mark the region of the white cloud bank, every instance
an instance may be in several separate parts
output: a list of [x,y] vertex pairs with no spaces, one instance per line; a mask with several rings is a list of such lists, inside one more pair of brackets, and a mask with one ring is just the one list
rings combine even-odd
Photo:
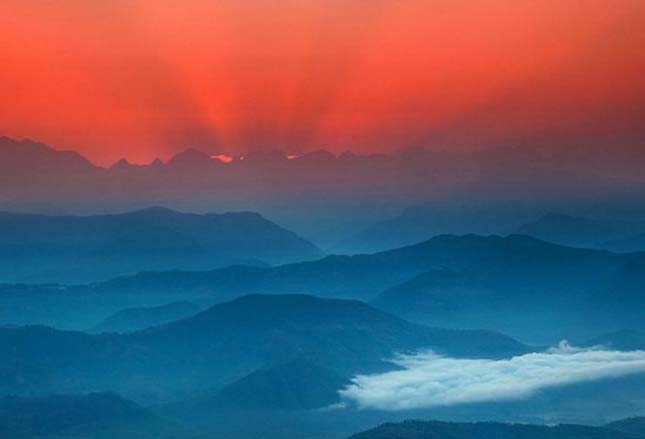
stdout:
[[344,399],[356,402],[359,407],[386,410],[400,410],[452,405],[466,403],[510,400],[528,397],[540,389],[573,383],[621,376],[645,371],[645,351],[610,351],[600,347],[586,350],[572,348],[564,341],[558,348],[540,353],[533,353],[502,360],[458,359],[439,356],[431,352],[399,357],[392,361],[401,366],[403,370],[371,375],[360,375],[355,377],[352,384],[340,392]]

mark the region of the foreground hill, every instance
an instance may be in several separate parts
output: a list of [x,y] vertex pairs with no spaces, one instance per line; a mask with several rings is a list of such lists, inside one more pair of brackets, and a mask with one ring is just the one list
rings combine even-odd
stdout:
[[111,393],[94,393],[85,395],[58,395],[38,397],[8,397],[0,398],[0,437],[13,439],[80,438],[179,438],[179,429],[173,424],[163,421],[142,407]]
[[130,334],[104,334],[96,335],[38,327],[0,328],[0,351],[5,352],[5,359],[0,366],[0,393],[7,394],[92,391],[98,389],[109,388],[131,396],[157,395],[163,398],[176,391],[191,391],[228,384],[255,370],[305,357],[342,375],[381,370],[391,367],[385,360],[396,353],[428,348],[454,356],[483,357],[504,357],[526,352],[527,347],[503,335],[484,331],[454,331],[429,328],[409,323],[356,301],[333,300],[297,295],[258,295],[243,297],[231,302],[214,306],[192,317]]
[[401,423],[388,423],[371,430],[353,435],[349,439],[492,439],[610,439],[635,439],[641,436],[598,427],[591,427],[576,425],[567,425],[547,426],[495,423],[489,422],[467,423],[455,423],[432,421],[406,421]]
[[242,262],[265,261],[271,263],[284,263],[320,257],[321,253],[314,245],[257,214],[248,212],[200,215],[183,213],[161,208],[152,208],[123,214],[90,216],[58,216],[0,213],[0,278],[5,281],[56,282],[78,282],[98,280],[145,270],[190,269],[205,269]]

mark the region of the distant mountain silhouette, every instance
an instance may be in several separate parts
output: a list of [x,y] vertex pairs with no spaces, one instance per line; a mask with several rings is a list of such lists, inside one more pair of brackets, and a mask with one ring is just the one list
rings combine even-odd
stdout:
[[[490,221],[495,215],[482,214],[482,224],[460,217],[459,206],[485,206],[527,200],[542,212],[570,206],[605,206],[618,200],[629,206],[641,206],[645,198],[638,163],[631,157],[612,169],[609,164],[618,160],[614,155],[595,162],[597,152],[581,149],[563,156],[538,148],[499,148],[482,151],[435,151],[413,148],[390,154],[358,155],[347,153],[337,157],[327,151],[313,151],[291,159],[282,151],[260,152],[237,158],[226,164],[211,158],[207,152],[190,149],[179,153],[165,163],[145,166],[136,166],[122,162],[110,169],[94,166],[77,154],[58,151],[34,142],[13,140],[5,137],[0,140],[0,210],[24,212],[82,214],[134,210],[158,204],[182,210],[205,212],[214,206],[227,211],[253,210],[259,211],[307,237],[316,237],[319,244],[353,252],[349,242],[341,243],[379,218],[391,217],[393,210],[416,205],[445,205],[449,213],[420,218],[421,226],[407,225],[408,218],[405,214],[399,230],[380,237],[355,251],[371,251],[389,245],[403,245],[441,233],[508,233],[509,222],[500,230]],[[460,225],[474,227],[470,230],[461,229]]]
[[150,208],[138,211],[114,215],[84,216],[53,216],[0,213],[0,275],[5,281],[76,282],[104,279],[124,274],[132,274],[142,270],[185,269],[204,269],[247,261],[262,260],[272,263],[281,263],[320,257],[321,253],[314,245],[257,214],[248,212],[201,215],[182,213],[162,208]]
[[550,426],[519,424],[511,424],[488,422],[466,423],[441,422],[437,421],[406,421],[401,423],[387,423],[368,431],[353,435],[348,439],[489,439],[493,438],[500,439],[633,439],[639,437],[607,428],[576,425],[564,425]]
[[84,438],[164,438],[177,437],[180,431],[177,426],[162,420],[140,406],[113,393],[92,393],[85,395],[57,395],[37,397],[8,397],[0,398],[0,436],[7,439]]
[[535,217],[535,208],[531,208],[515,203],[499,203],[454,205],[450,203],[430,203],[406,208],[401,214],[391,219],[378,222],[339,244],[342,249],[350,252],[363,251],[374,252],[412,244],[423,241],[438,235],[453,234],[507,235],[513,232],[520,224]]
[[124,333],[131,332],[149,327],[158,325],[185,318],[198,313],[201,308],[193,303],[186,301],[174,302],[154,307],[143,307],[129,308],[122,310],[107,318],[91,328],[91,332],[99,333],[106,332]]
[[0,394],[90,391],[107,387],[128,395],[157,392],[161,395],[171,389],[193,390],[228,384],[260,368],[284,363],[303,357],[313,360],[321,367],[332,369],[345,376],[355,373],[384,370],[391,367],[385,360],[396,353],[428,348],[450,355],[474,357],[504,357],[529,351],[527,347],[505,336],[487,331],[451,331],[415,325],[372,308],[360,302],[326,299],[297,295],[252,295],[212,307],[192,317],[130,334],[121,335],[113,334],[90,335],[78,332],[65,332],[43,327],[0,328],[0,351],[5,352],[5,360],[0,365]]
[[633,222],[592,219],[555,213],[549,213],[535,221],[521,225],[515,233],[532,236],[543,240],[564,245],[578,247],[601,248],[618,251],[640,251],[645,250],[645,245],[641,245],[635,237],[639,232],[645,231],[645,222]]
[[5,184],[13,185],[21,182],[35,184],[46,184],[48,178],[56,178],[61,177],[66,173],[68,177],[79,176],[87,176],[100,170],[87,160],[75,152],[53,150],[45,144],[28,140],[16,141],[7,137],[0,137],[0,179],[3,189],[7,188]]

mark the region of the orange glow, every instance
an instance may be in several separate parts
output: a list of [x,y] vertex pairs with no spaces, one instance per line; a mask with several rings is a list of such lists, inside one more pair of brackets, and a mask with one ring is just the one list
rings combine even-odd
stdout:
[[219,161],[226,164],[231,163],[234,159],[234,157],[226,154],[217,154],[209,156],[211,159]]
[[337,153],[349,149],[366,154],[419,145],[446,148],[474,148],[511,144],[537,143],[564,144],[628,142],[645,138],[643,123],[645,103],[645,34],[642,24],[645,13],[644,0],[572,0],[550,1],[520,0],[336,0],[232,1],[110,0],[50,2],[35,0],[3,0],[0,4],[0,134],[39,139],[60,148],[75,149],[103,165],[123,156],[138,164],[159,156],[164,159],[187,147],[238,155],[250,150],[283,148],[297,153],[324,147]]

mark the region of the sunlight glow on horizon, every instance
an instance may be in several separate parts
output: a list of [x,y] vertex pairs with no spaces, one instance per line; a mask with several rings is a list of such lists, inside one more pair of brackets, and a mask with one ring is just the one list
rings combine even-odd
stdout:
[[278,3],[188,0],[179,6],[173,1],[85,2],[46,3],[33,0],[7,0],[0,4],[0,55],[5,62],[0,77],[0,134],[41,140],[59,149],[75,149],[97,163],[109,163],[124,156],[133,163],[146,163],[158,156],[165,160],[192,144],[210,154],[220,153],[234,156],[257,150],[282,149],[297,154],[322,148],[338,153],[348,149],[361,153],[388,152],[411,146],[466,149],[540,143],[567,145],[643,142],[645,134],[641,121],[645,113],[645,62],[640,52],[645,42],[641,20],[645,15],[645,3],[640,0],[566,0],[559,2],[536,2],[528,0],[445,0],[373,1],[368,8],[359,0],[284,1]]
[[219,161],[219,162],[227,164],[233,162],[234,158],[233,156],[225,154],[216,154],[210,156],[211,159]]

